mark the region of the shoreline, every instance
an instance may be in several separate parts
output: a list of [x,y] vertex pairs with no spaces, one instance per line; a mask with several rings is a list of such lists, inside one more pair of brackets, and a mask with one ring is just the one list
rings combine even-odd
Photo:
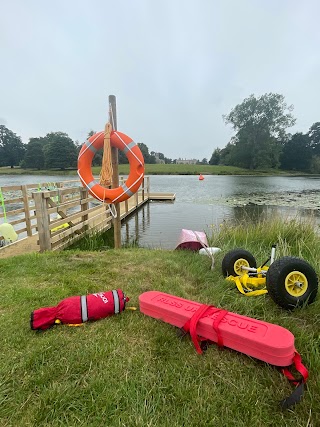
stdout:
[[[275,170],[258,170],[250,171],[245,169],[223,166],[194,165],[194,169],[177,167],[175,166],[184,166],[186,165],[147,165],[145,167],[145,175],[165,175],[188,176],[196,176],[201,174],[204,176],[263,176],[296,177],[319,177],[319,174],[315,174],[299,172],[294,172]],[[29,170],[17,168],[1,167],[0,170],[0,176],[34,175],[37,176],[41,175],[46,176],[55,175],[68,176],[72,177],[77,176],[77,169],[59,170]],[[129,172],[129,165],[119,165],[119,175],[127,175]],[[100,171],[100,167],[93,167],[92,171],[94,175],[99,175]],[[167,166],[164,169],[163,166]],[[156,167],[161,166],[161,168]]]

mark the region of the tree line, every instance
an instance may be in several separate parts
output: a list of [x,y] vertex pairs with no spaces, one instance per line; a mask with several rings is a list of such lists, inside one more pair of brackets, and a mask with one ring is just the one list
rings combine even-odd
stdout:
[[[43,137],[30,138],[28,143],[24,144],[19,136],[3,125],[0,125],[0,167],[5,166],[11,166],[9,167],[19,166],[25,169],[35,169],[39,170],[46,169],[59,169],[76,168],[78,155],[82,145],[73,141],[65,132],[52,132]],[[175,160],[165,157],[163,153],[156,153],[153,151],[149,152],[147,145],[143,143],[137,143],[147,164],[154,164],[158,162],[167,163],[175,163]],[[94,157],[92,162],[93,166],[101,166],[103,154],[103,150],[99,150]],[[127,164],[128,160],[125,154],[119,150],[119,164]],[[90,130],[88,137],[92,136],[95,132]]]
[[[237,166],[249,169],[264,169],[269,168],[316,173],[320,173],[320,122],[314,123],[307,133],[298,132],[294,134],[287,133],[287,129],[295,124],[296,120],[292,114],[293,106],[286,104],[283,94],[268,93],[258,97],[251,95],[241,103],[234,107],[228,115],[223,116],[225,123],[232,126],[235,132],[231,139],[223,149],[217,148],[213,151],[209,164]],[[3,125],[0,125],[0,166],[20,166],[26,169],[59,169],[76,168],[78,154],[81,148],[81,144],[74,142],[65,132],[52,132],[43,137],[30,138],[28,144],[23,144],[21,138]],[[140,149],[147,164],[159,163],[176,163],[176,159],[166,158],[163,153],[149,152],[148,146],[143,143],[138,143]],[[102,164],[103,153],[100,149],[93,158],[93,165],[98,166]],[[119,150],[119,164],[128,163],[127,158],[123,152]],[[197,164],[208,164],[207,158],[205,158]],[[90,130],[88,137],[92,136],[95,132]]]
[[63,170],[67,168],[71,168],[76,166],[78,153],[80,148],[66,133],[60,132],[53,132],[49,133],[44,137],[30,138],[28,143],[24,144],[19,136],[3,125],[0,125],[0,166],[9,166],[12,168],[15,166],[21,166],[22,168],[39,169],[59,169]]
[[282,94],[269,93],[258,97],[252,95],[232,109],[228,115],[223,116],[225,123],[232,125],[235,134],[224,148],[216,148],[213,152],[208,164],[215,165],[223,165],[238,166],[249,169],[258,169],[271,168],[316,173],[320,173],[320,122],[314,123],[307,133],[298,132],[294,134],[287,133],[286,129],[296,124],[296,119],[292,116],[293,105],[288,106]]

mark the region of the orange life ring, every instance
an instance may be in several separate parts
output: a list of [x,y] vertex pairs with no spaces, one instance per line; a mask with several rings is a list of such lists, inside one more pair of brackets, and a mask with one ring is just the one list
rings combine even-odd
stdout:
[[111,132],[110,140],[111,146],[119,149],[124,152],[129,162],[130,168],[130,172],[128,177],[124,184],[116,188],[109,189],[102,186],[94,179],[91,168],[93,157],[98,150],[103,148],[104,140],[104,131],[96,133],[92,136],[83,144],[78,157],[78,174],[83,186],[87,188],[90,194],[99,200],[109,204],[116,203],[126,200],[134,194],[140,186],[144,176],[144,159],[140,149],[136,143],[128,136],[123,133],[115,131]]

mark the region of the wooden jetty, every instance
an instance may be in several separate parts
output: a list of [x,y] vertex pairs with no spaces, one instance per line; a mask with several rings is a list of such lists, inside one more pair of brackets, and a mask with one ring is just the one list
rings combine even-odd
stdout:
[[[1,187],[2,193],[4,197],[7,221],[14,227],[19,237],[17,241],[6,245],[0,248],[0,258],[32,252],[41,252],[55,250],[61,250],[87,235],[94,232],[101,232],[110,229],[114,222],[114,207],[99,202],[89,194],[87,189],[81,186],[78,179],[63,182]],[[146,203],[153,200],[171,201],[175,199],[175,193],[150,193],[150,177],[144,177],[143,183],[137,192],[127,200],[119,204],[120,221],[123,221]],[[1,212],[0,219],[5,217],[5,213]]]

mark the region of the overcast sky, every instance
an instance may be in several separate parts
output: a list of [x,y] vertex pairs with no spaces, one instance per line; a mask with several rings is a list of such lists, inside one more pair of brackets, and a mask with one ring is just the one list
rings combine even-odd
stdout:
[[233,133],[232,129],[224,124],[222,116],[251,94],[259,96],[267,92],[283,93],[288,104],[293,104],[297,124],[290,131],[306,132],[313,123],[320,120],[320,0],[136,0],[54,0],[0,0],[0,122],[22,137],[23,142],[27,143],[30,137],[43,136],[50,131],[64,131],[73,139],[83,143],[90,130],[102,130],[107,119],[108,95],[115,95],[117,99],[118,129],[134,139],[147,145],[150,151],[162,152],[168,158],[210,158],[215,147],[224,148]]

